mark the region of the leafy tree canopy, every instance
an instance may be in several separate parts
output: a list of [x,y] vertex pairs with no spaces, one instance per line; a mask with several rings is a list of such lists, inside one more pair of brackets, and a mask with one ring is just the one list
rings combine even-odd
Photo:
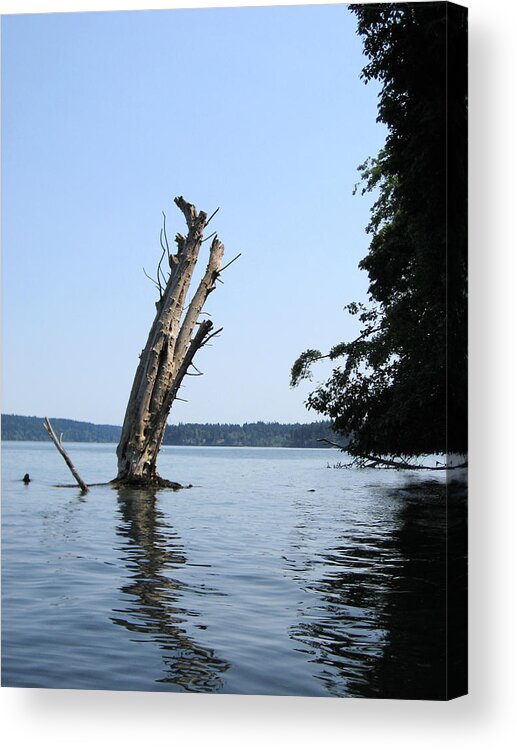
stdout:
[[360,165],[362,191],[376,193],[367,230],[371,238],[369,252],[358,266],[369,275],[369,306],[352,303],[345,308],[359,320],[361,334],[353,341],[337,345],[326,355],[314,349],[303,352],[292,368],[291,385],[311,376],[310,364],[322,358],[339,361],[330,378],[310,394],[306,406],[330,418],[334,431],[350,438],[347,450],[357,458],[371,455],[407,457],[431,453],[467,453],[467,10],[459,6],[441,3],[396,3],[348,6],[357,19],[367,61],[360,77],[366,82],[376,78],[381,84],[377,120],[387,125],[387,139],[379,154]]

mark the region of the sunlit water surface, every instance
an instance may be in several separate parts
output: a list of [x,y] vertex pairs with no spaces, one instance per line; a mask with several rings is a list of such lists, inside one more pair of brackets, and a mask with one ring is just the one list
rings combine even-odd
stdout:
[[[17,443],[2,444],[2,682],[3,686],[315,696],[351,696],[443,699],[446,679],[446,509],[462,539],[465,521],[463,500],[447,503],[443,473],[335,469],[342,455],[332,450],[198,448],[163,447],[159,467],[161,475],[194,487],[176,492],[164,489],[154,494],[99,486],[82,496],[78,488],[55,487],[72,481],[65,464],[50,443]],[[89,483],[107,481],[115,475],[115,445],[72,444],[67,448],[82,477]],[[33,479],[27,487],[20,480],[27,471]]]

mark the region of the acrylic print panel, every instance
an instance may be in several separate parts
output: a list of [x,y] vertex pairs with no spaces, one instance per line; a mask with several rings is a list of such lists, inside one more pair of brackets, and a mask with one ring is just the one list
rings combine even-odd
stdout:
[[[444,700],[466,694],[467,443],[466,438],[466,10],[451,3],[370,4],[10,15],[2,17],[5,362],[2,431],[2,685],[11,687]],[[42,427],[49,414],[55,446]]]

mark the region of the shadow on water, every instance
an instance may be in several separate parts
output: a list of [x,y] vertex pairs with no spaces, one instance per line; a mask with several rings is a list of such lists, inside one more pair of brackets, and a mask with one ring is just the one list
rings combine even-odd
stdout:
[[371,698],[442,700],[464,694],[467,688],[467,520],[466,485],[425,482],[389,489],[385,500],[395,504],[390,532],[377,532],[374,524],[339,539],[334,547],[321,555],[314,565],[320,572],[305,588],[319,594],[319,604],[309,612],[300,612],[300,623],[291,629],[291,637],[309,646],[313,661],[318,667],[317,677],[324,682],[330,695],[344,695]]
[[183,545],[177,534],[167,522],[158,507],[156,496],[148,491],[129,489],[118,489],[119,508],[123,523],[118,527],[117,532],[125,541],[126,564],[130,575],[130,581],[120,591],[131,598],[131,603],[124,610],[116,610],[113,622],[126,628],[131,632],[149,637],[159,645],[166,670],[166,676],[155,681],[162,683],[179,686],[187,691],[200,692],[216,692],[222,689],[223,682],[221,676],[229,667],[227,663],[217,658],[212,650],[202,647],[187,633],[187,620],[197,616],[196,612],[184,610],[179,604],[187,589],[186,585],[171,575],[173,571],[182,569],[187,562]]

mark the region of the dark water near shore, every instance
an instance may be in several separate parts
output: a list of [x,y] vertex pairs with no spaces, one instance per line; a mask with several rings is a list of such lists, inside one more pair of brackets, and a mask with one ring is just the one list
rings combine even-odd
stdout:
[[[177,492],[162,490],[154,494],[95,486],[84,498],[76,488],[56,488],[53,484],[72,481],[67,469],[51,443],[2,443],[2,682],[3,686],[315,696],[341,696],[443,699],[462,681],[466,633],[462,610],[465,590],[466,519],[464,493],[456,482],[447,487],[441,473],[327,469],[343,456],[331,450],[196,448],[164,447],[160,460],[160,474],[195,487]],[[105,482],[115,475],[115,445],[71,444],[67,449],[86,482]],[[34,480],[27,487],[19,480],[27,471]],[[446,598],[446,580],[452,581],[454,597]],[[446,614],[453,625],[447,633]]]

